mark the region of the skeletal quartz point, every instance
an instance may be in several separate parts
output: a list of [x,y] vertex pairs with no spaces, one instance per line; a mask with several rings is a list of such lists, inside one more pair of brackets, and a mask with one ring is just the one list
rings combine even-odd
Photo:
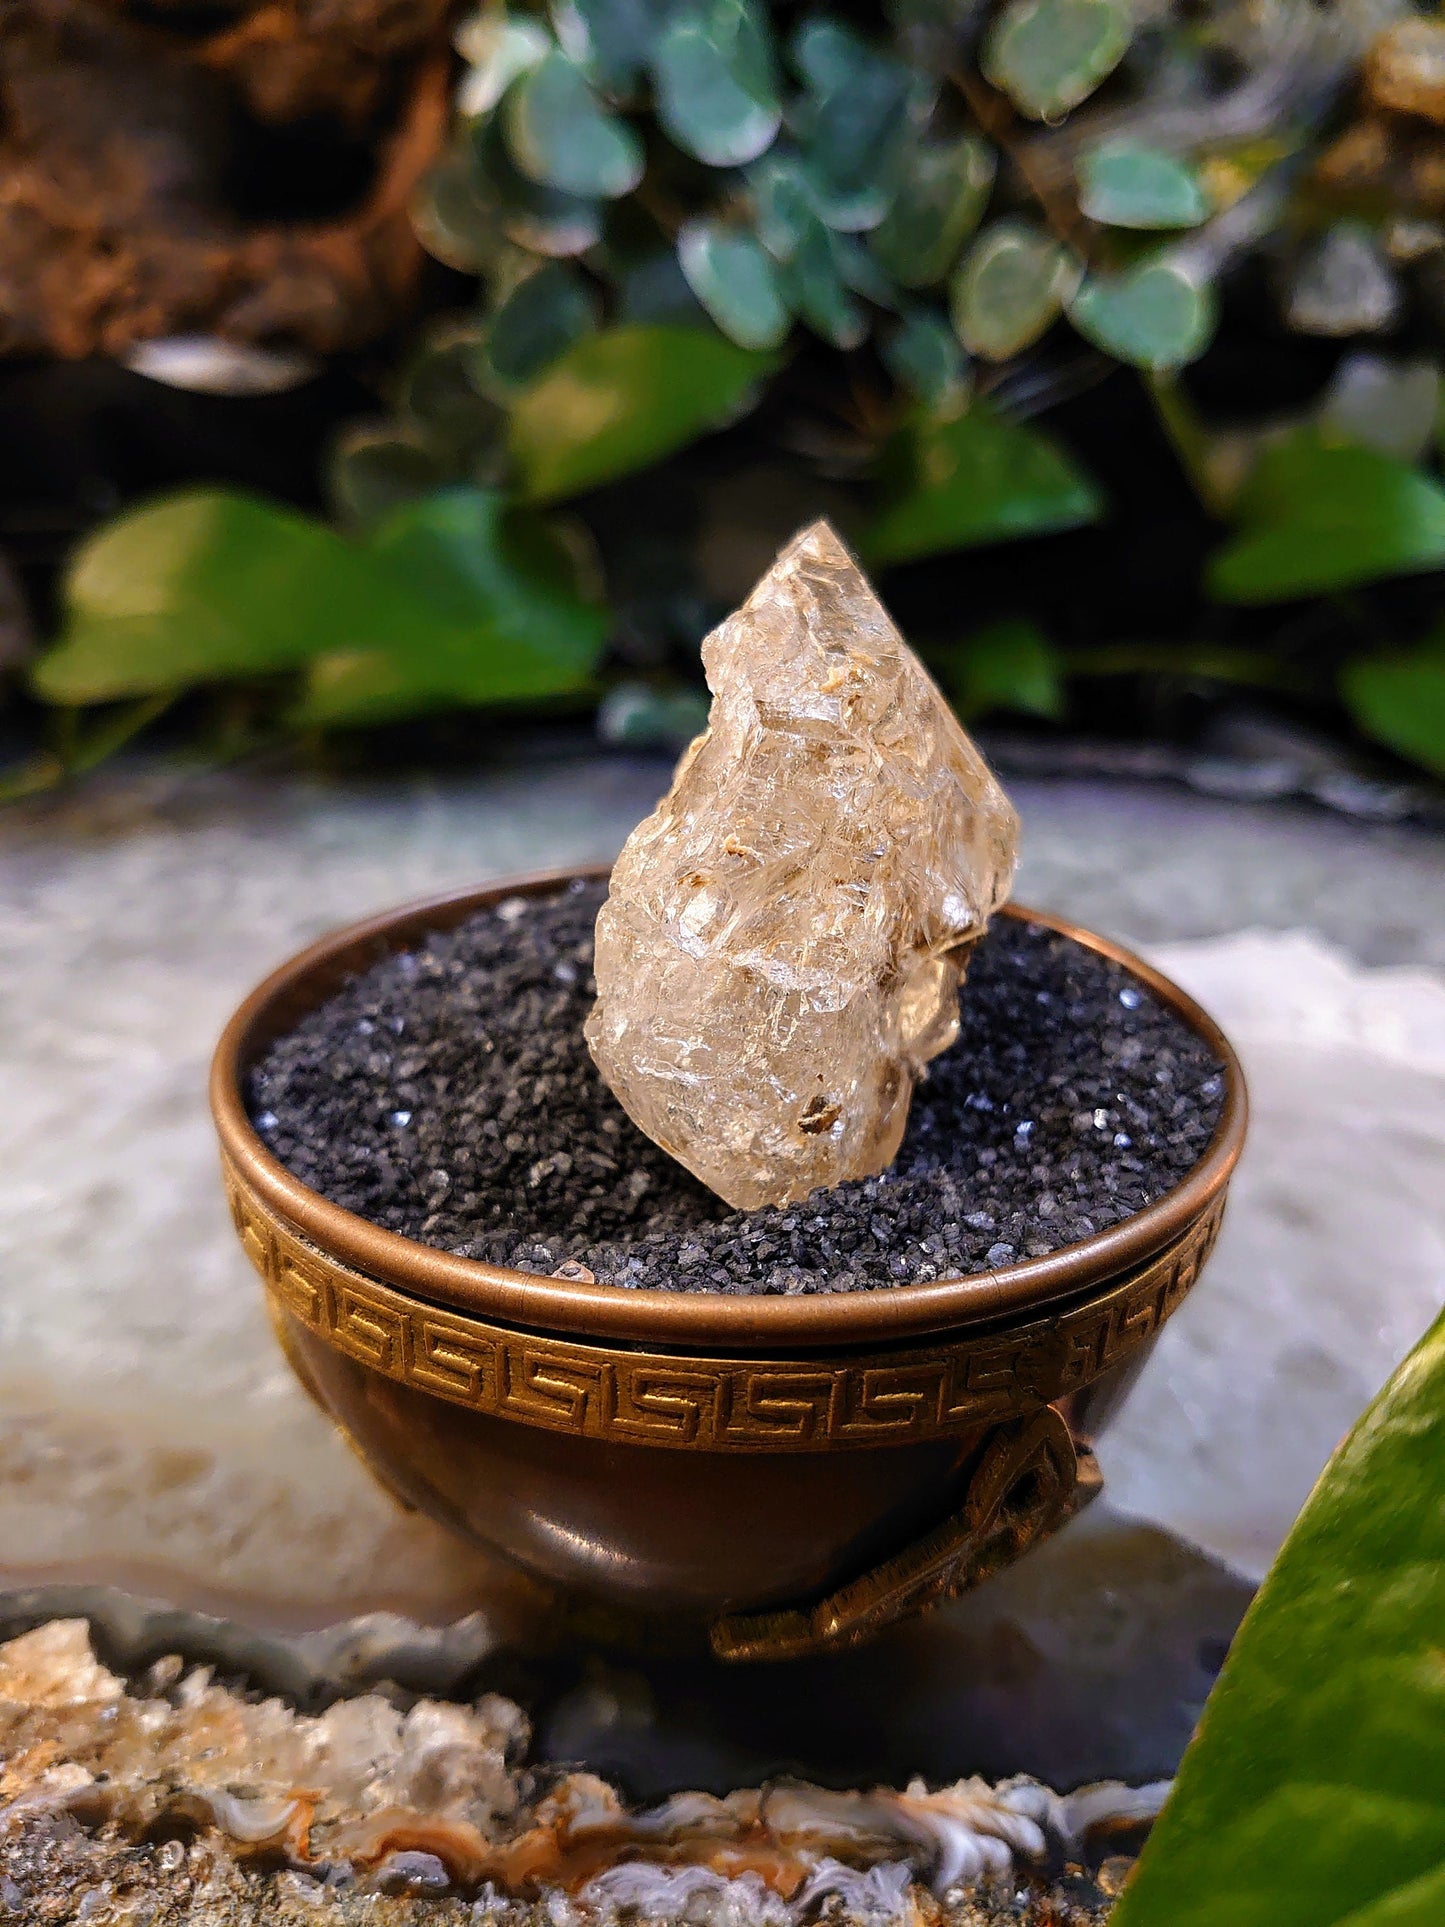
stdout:
[[685,750],[668,793],[624,845],[596,929],[597,999],[585,1032],[600,1072],[636,1125],[736,1209],[791,1203],[820,1188],[882,1172],[898,1153],[916,1079],[956,1037],[963,953],[1007,894],[1016,863],[1017,818],[1002,790],[832,527],[819,521],[790,542],[741,608],[707,638],[702,655],[713,697],[708,729]]

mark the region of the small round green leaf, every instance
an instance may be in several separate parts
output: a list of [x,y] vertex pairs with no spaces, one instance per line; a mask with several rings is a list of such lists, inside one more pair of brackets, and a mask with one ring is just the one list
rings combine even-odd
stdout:
[[491,113],[515,78],[541,62],[554,44],[543,26],[532,18],[509,16],[488,6],[460,24],[454,36],[454,45],[470,66],[456,90],[457,112],[468,118],[479,118]]
[[502,445],[503,416],[495,403],[477,391],[470,373],[482,339],[479,327],[473,319],[455,319],[433,328],[403,366],[397,397],[398,409],[442,461],[473,467],[484,450]]
[[756,230],[764,247],[778,262],[792,261],[805,239],[821,225],[803,170],[795,158],[772,155],[748,173],[748,186],[752,197]]
[[607,91],[614,93],[628,93],[644,70],[668,11],[669,0],[554,0],[551,11],[554,29],[566,53]]
[[955,422],[910,423],[885,452],[881,511],[863,543],[866,559],[880,566],[960,548],[1075,527],[1099,519],[1103,504],[1098,491],[1057,444],[1037,430],[1006,421],[979,400]]
[[1319,409],[1318,421],[1325,439],[1354,442],[1409,463],[1422,459],[1434,436],[1441,403],[1441,370],[1430,359],[1397,361],[1374,354],[1360,353],[1346,356],[1337,367]]
[[686,223],[677,238],[678,259],[690,289],[721,331],[742,348],[768,349],[778,347],[788,332],[790,317],[780,291],[776,266],[760,244],[749,234],[708,221]]
[[473,140],[475,172],[490,200],[494,266],[509,267],[506,257],[515,250],[556,259],[573,258],[599,243],[603,230],[603,202],[543,185],[527,177],[514,165],[497,118],[478,124]]
[[910,129],[910,110],[927,90],[913,71],[836,21],[816,20],[805,24],[793,41],[793,56],[809,90],[796,115],[804,171],[818,212],[831,228],[859,233],[877,227],[893,201]]
[[825,95],[845,87],[867,56],[867,45],[852,28],[835,18],[822,14],[809,14],[800,24],[790,40],[789,53],[792,65],[808,87],[816,94]]
[[1093,220],[1120,228],[1145,230],[1190,228],[1206,219],[1212,207],[1193,167],[1166,151],[1123,140],[1104,142],[1084,153],[1077,168],[1082,211]]
[[989,32],[984,47],[983,70],[990,83],[1008,95],[1020,112],[1036,120],[1054,120],[1070,111],[1088,97],[1121,61],[1132,36],[1132,16],[1127,0],[1009,0]]
[[834,235],[820,223],[806,233],[790,260],[780,266],[779,273],[784,298],[793,311],[819,336],[841,350],[850,351],[860,346],[867,336],[868,320],[848,285]]
[[111,701],[240,677],[267,675],[302,665],[343,638],[369,646],[415,627],[409,590],[360,548],[319,522],[230,490],[200,488],[125,512],[84,541],[72,559],[62,591],[64,617],[60,639],[35,665],[34,684],[42,698],[67,705]]
[[339,434],[330,452],[326,468],[327,492],[344,519],[361,525],[443,484],[448,478],[447,462],[419,427],[380,421],[353,423]]
[[638,749],[663,749],[675,755],[707,727],[709,708],[707,694],[700,690],[659,690],[644,682],[632,681],[614,687],[599,706],[596,725],[601,740],[611,746]]
[[470,152],[465,150],[444,158],[426,177],[411,204],[411,221],[422,244],[432,256],[460,272],[470,274],[482,273],[496,253],[499,239],[495,201],[481,187]]
[[1068,302],[1069,318],[1081,334],[1096,346],[1124,362],[1156,372],[1176,369],[1198,358],[1211,341],[1218,320],[1213,289],[1175,261],[1160,259],[1142,262],[1118,276],[1087,278]]
[[885,338],[881,346],[882,361],[896,380],[938,418],[951,418],[961,413],[968,402],[970,388],[968,363],[945,316],[930,309],[916,307],[907,314],[900,326]]
[[644,152],[636,133],[601,104],[580,68],[559,51],[549,54],[509,90],[502,110],[509,153],[520,172],[535,183],[575,196],[614,199],[632,192],[644,173]]
[[1068,250],[1040,230],[1024,222],[1010,219],[994,223],[976,241],[953,279],[950,290],[952,317],[961,342],[972,353],[989,360],[1004,360],[1033,344],[1046,332],[1079,280],[1080,268]]
[[659,247],[615,267],[613,278],[617,320],[624,322],[673,323],[700,329],[705,327],[709,318],[688,284],[674,248]]
[[989,144],[974,136],[963,136],[955,142],[918,147],[909,157],[892,206],[872,234],[870,245],[880,263],[903,287],[914,288],[936,285],[947,276],[965,239],[975,230],[987,204],[995,174],[995,154]]
[[537,503],[562,499],[647,466],[737,417],[773,364],[768,357],[743,349],[709,330],[630,324],[586,336],[516,400],[511,419],[511,447],[527,498]]
[[1437,633],[1414,651],[1392,656],[1363,658],[1347,665],[1340,676],[1341,694],[1359,726],[1377,740],[1440,777],[1445,778],[1445,640]]
[[483,392],[504,398],[531,381],[597,324],[599,305],[592,288],[575,269],[555,261],[545,263],[514,287],[491,316],[471,365],[474,382]]
[[660,124],[679,148],[710,166],[727,167],[751,163],[771,146],[781,124],[782,110],[770,30],[765,11],[751,0],[693,0],[671,15],[653,53],[655,109]]

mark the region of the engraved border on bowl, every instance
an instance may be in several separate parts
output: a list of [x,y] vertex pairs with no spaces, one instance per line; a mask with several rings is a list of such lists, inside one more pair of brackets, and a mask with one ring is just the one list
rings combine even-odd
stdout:
[[912,1443],[964,1432],[1062,1399],[1121,1362],[1156,1333],[1197,1279],[1217,1234],[1225,1199],[1218,1195],[1175,1242],[1131,1274],[1076,1304],[994,1332],[974,1330],[932,1346],[849,1357],[725,1357],[623,1348],[502,1326],[412,1297],[324,1254],[268,1209],[228,1162],[226,1182],[233,1223],[276,1305],[330,1347],[389,1378],[468,1409],[557,1432],[603,1441],[716,1452],[787,1452]]

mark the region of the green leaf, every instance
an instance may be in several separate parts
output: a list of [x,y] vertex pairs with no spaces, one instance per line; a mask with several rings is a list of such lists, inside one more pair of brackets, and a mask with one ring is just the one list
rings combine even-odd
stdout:
[[1380,579],[1445,567],[1445,489],[1416,469],[1368,448],[1329,444],[1312,431],[1304,429],[1266,450],[1238,503],[1242,528],[1216,552],[1208,568],[1209,591],[1221,601],[1240,603],[1267,603],[1353,587]]
[[1445,777],[1445,634],[1438,632],[1412,651],[1391,656],[1361,658],[1345,666],[1340,677],[1341,695],[1359,727],[1375,739],[1441,777]]
[[819,222],[806,233],[790,259],[779,270],[782,292],[789,306],[816,333],[839,349],[850,351],[860,346],[867,336],[868,321],[850,289],[844,274],[844,260],[836,245],[837,238]]
[[1007,219],[992,224],[975,243],[950,285],[952,317],[961,342],[970,352],[990,360],[1004,360],[1036,342],[1052,324],[1079,280],[1080,268],[1071,253],[1039,229],[1021,220]]
[[1182,265],[1166,258],[1143,261],[1119,275],[1087,277],[1068,302],[1069,319],[1086,340],[1122,361],[1157,373],[1176,369],[1198,358],[1208,345],[1217,325],[1217,307],[1211,285],[1201,282]]
[[480,124],[475,133],[473,166],[488,198],[488,220],[493,236],[492,263],[507,254],[505,242],[526,252],[552,258],[576,257],[598,243],[603,233],[602,202],[593,196],[568,193],[532,180],[514,164],[497,117]]
[[500,491],[456,488],[402,510],[373,532],[371,554],[414,593],[411,619],[378,647],[337,649],[315,662],[293,721],[309,725],[370,723],[457,704],[482,705],[573,694],[585,689],[610,625],[607,614],[588,590],[574,555],[547,519],[511,506]]
[[713,167],[739,166],[755,160],[772,144],[782,120],[775,56],[766,12],[752,0],[692,0],[671,15],[653,54],[655,109],[659,122],[675,144],[685,152]]
[[510,88],[502,109],[508,152],[522,174],[534,182],[574,196],[614,199],[630,193],[641,181],[645,166],[642,145],[634,131],[605,108],[593,92],[583,71],[559,51],[549,54]]
[[795,157],[774,155],[750,171],[747,180],[753,203],[756,230],[765,248],[780,264],[792,261],[805,240],[822,225],[805,174]]
[[1124,139],[1101,143],[1085,152],[1078,165],[1081,210],[1093,220],[1120,228],[1149,230],[1187,228],[1200,224],[1212,209],[1194,168],[1168,152]]
[[469,151],[446,156],[433,168],[420,186],[411,207],[411,221],[423,246],[437,259],[460,272],[470,274],[482,273],[497,251],[498,237],[495,205],[481,188]]
[[528,500],[557,501],[646,466],[733,419],[745,408],[756,385],[774,366],[770,358],[742,349],[707,330],[630,324],[585,337],[518,399],[511,419],[511,445]]
[[1445,1863],[1386,1896],[1349,1915],[1340,1927],[1438,1927],[1445,1914]]
[[326,491],[342,518],[357,525],[369,522],[392,508],[443,485],[449,479],[446,461],[417,427],[384,421],[353,423],[339,433],[328,455],[325,470]]
[[892,205],[872,235],[870,245],[883,267],[905,288],[933,286],[947,277],[965,240],[979,224],[992,188],[996,163],[993,149],[978,137],[966,135],[951,143],[921,146],[912,153]]
[[709,702],[705,691],[693,689],[662,691],[644,682],[632,681],[613,687],[598,708],[597,731],[603,741],[615,747],[664,749],[675,755],[708,725]]
[[721,331],[741,347],[757,350],[777,348],[787,335],[791,319],[780,291],[777,272],[769,256],[752,236],[707,220],[686,223],[678,236],[678,259],[690,289]]
[[608,91],[627,92],[644,70],[668,11],[668,0],[554,0],[552,13],[555,30],[566,52]]
[[814,17],[800,28],[792,44],[793,57],[809,92],[795,115],[803,151],[803,168],[820,216],[831,228],[858,233],[877,226],[892,204],[909,129],[909,111],[919,87],[918,75],[838,22]]
[[834,233],[820,216],[812,183],[795,157],[777,155],[749,173],[757,236],[780,267],[779,285],[785,303],[819,335],[844,351],[858,347],[866,337],[868,322],[853,295],[857,291],[888,306],[896,297],[878,265],[852,235]]
[[1396,361],[1371,353],[1357,353],[1346,356],[1337,366],[1316,415],[1323,439],[1354,442],[1409,463],[1423,458],[1434,437],[1441,396],[1440,367],[1428,360]]
[[882,342],[881,356],[890,373],[935,416],[949,419],[962,413],[970,394],[969,368],[954,333],[943,315],[923,307],[909,311],[900,326]]
[[1025,619],[1003,619],[984,628],[935,659],[941,681],[965,721],[999,709],[1056,719],[1064,710],[1063,665],[1058,652],[1037,625]]
[[905,305],[901,294],[863,238],[857,235],[829,230],[829,242],[836,270],[845,287],[879,306],[900,314]]
[[950,423],[914,423],[904,429],[884,456],[883,507],[862,544],[866,559],[882,566],[954,549],[1075,527],[1099,519],[1104,504],[1096,488],[1052,440],[1036,430],[1004,420],[978,401],[964,417]]
[[223,490],[195,490],[129,511],[87,539],[74,555],[63,590],[61,638],[35,665],[35,689],[49,701],[68,704],[101,702],[293,668],[342,643],[369,645],[405,630],[413,605],[408,590],[365,553],[321,524],[251,497]]
[[469,66],[456,91],[456,104],[459,114],[474,119],[491,113],[515,78],[539,63],[552,48],[551,38],[540,23],[530,18],[510,16],[487,5],[458,26],[453,43]]
[[811,14],[797,27],[789,49],[792,64],[802,80],[815,94],[826,95],[844,89],[868,55],[867,45],[851,27],[836,19],[823,14]]
[[1085,100],[1115,68],[1127,50],[1132,34],[1132,19],[1126,0],[1009,0],[989,31],[984,47],[983,70],[990,83],[1007,94],[1021,113],[1038,120],[1055,120]]
[[529,383],[597,325],[599,304],[591,288],[575,269],[552,260],[516,284],[490,318],[471,365],[474,380],[479,388],[504,400]]
[[660,247],[650,253],[619,264],[614,271],[614,289],[617,321],[627,323],[668,323],[705,331],[709,318],[689,286],[674,248]]
[[1113,1916],[1112,1927],[1405,1927],[1439,1920],[1445,1868],[1445,1665],[1440,1651],[1445,1599],[1445,1328],[1442,1318],[1405,1362],[1335,1454],[1312,1494],[1243,1622],[1167,1805]]
[[[443,463],[472,470],[492,452],[504,450],[504,418],[496,404],[479,393],[469,374],[482,341],[477,323],[469,318],[443,322],[430,331],[402,369],[397,399],[400,412]],[[349,511],[359,519],[370,519],[357,513],[359,505],[352,500]],[[397,500],[424,491],[408,487]],[[392,504],[375,504],[369,514]]]

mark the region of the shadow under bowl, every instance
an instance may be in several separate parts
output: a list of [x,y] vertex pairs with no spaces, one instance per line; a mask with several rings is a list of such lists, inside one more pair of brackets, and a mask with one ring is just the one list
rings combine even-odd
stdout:
[[1243,1074],[1222,1031],[1182,990],[1124,949],[1073,925],[1014,905],[1002,913],[1053,930],[1121,964],[1200,1036],[1225,1068],[1222,1115],[1202,1158],[1175,1189],[1122,1223],[1047,1256],[970,1276],[842,1294],[788,1297],[631,1290],[483,1265],[381,1228],[332,1203],[289,1173],[255,1132],[244,1097],[249,1074],[270,1046],[356,974],[510,896],[550,894],[575,875],[606,879],[606,868],[526,876],[395,910],[329,935],[274,972],[240,1007],[221,1038],[212,1067],[211,1094],[233,1224],[263,1280],[277,1336],[301,1381],[391,1493],[469,1540],[611,1609],[708,1628],[713,1650],[723,1658],[781,1658],[846,1646],[1010,1563],[1098,1489],[1088,1441],[1201,1269],[1215,1238],[1247,1123]]

